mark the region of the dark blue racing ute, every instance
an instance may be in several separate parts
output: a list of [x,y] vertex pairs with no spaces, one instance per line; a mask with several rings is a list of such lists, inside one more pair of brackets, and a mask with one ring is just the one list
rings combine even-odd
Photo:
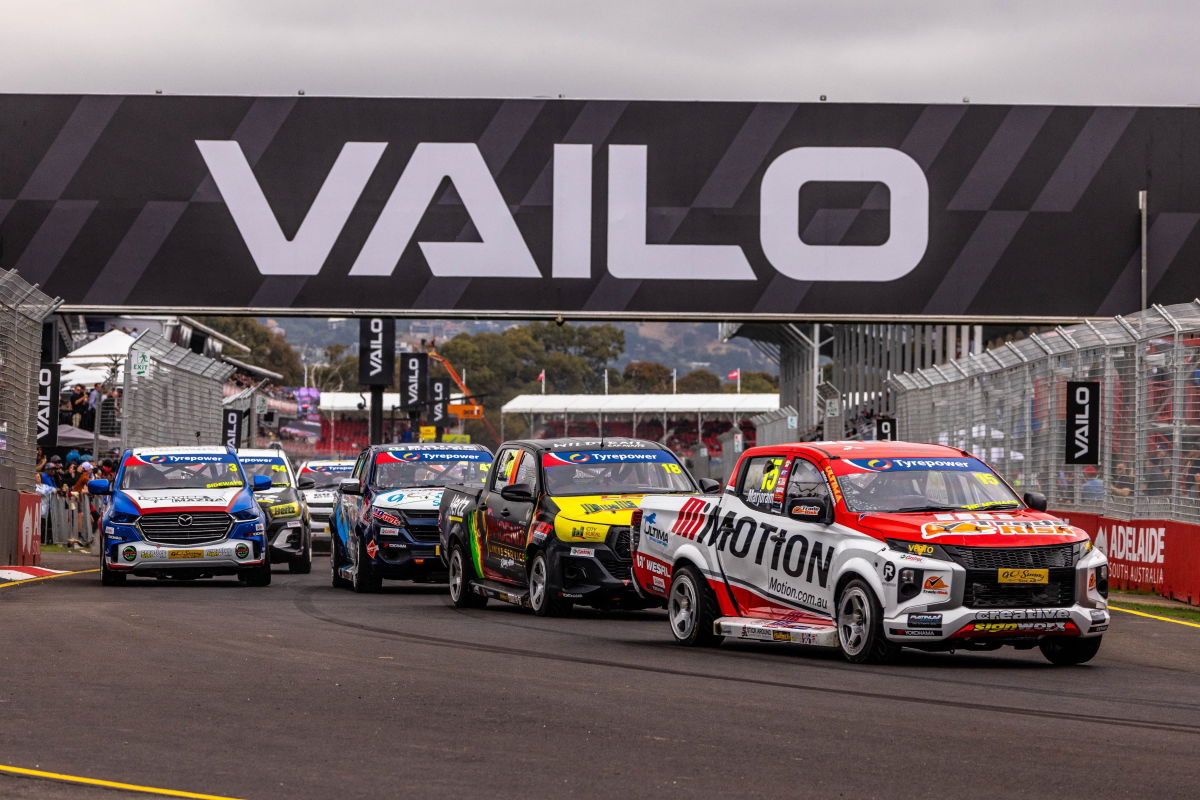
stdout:
[[334,505],[330,557],[332,586],[351,587],[358,592],[378,592],[384,579],[423,582],[444,582],[448,576],[441,559],[437,514],[445,486],[483,487],[493,460],[492,452],[479,444],[376,444],[361,451],[350,477],[340,481]]

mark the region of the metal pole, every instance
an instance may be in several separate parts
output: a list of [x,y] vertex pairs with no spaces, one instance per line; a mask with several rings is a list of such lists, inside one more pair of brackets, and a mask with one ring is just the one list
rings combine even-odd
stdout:
[[1140,216],[1141,256],[1140,266],[1141,270],[1140,297],[1140,304],[1139,309],[1145,309],[1149,307],[1148,294],[1148,240],[1147,236],[1148,218],[1148,190],[1140,190],[1138,194],[1138,200]]
[[371,386],[369,431],[370,441],[372,445],[383,443],[383,386]]

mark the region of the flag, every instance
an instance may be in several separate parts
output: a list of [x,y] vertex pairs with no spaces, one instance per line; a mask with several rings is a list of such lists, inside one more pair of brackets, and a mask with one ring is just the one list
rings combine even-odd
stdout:
[[545,371],[544,369],[539,372],[539,374],[537,377],[537,381],[542,382],[544,382],[545,378]]
[[727,376],[727,380],[740,380],[740,368],[729,372]]

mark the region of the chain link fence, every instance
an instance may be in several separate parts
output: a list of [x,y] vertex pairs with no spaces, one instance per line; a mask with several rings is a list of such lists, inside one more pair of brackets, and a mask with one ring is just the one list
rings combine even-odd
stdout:
[[222,443],[222,420],[223,383],[234,371],[234,367],[174,345],[158,334],[147,331],[133,343],[125,365],[121,417],[121,448],[136,447],[187,445],[217,445]]
[[[1052,509],[1084,511],[1118,519],[1167,519],[1200,522],[1200,301],[1166,307],[1156,306],[1133,315],[1057,329],[975,355],[892,377],[899,436],[905,440],[944,444],[966,449],[986,460],[1020,489],[1045,492]],[[1099,465],[1066,465],[1067,381],[1098,381],[1101,387]]]
[[[25,492],[32,491],[35,481],[37,424],[35,418],[37,395],[37,373],[41,359],[41,333],[44,320],[60,303],[24,280],[14,271],[0,270],[0,468],[7,467],[13,471],[13,486],[6,487]],[[58,413],[54,408],[48,413]]]

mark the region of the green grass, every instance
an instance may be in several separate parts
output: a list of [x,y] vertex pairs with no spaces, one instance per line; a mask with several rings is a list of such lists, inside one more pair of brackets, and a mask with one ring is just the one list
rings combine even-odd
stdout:
[[40,547],[40,552],[45,553],[65,553],[86,554],[89,552],[85,549],[71,548],[62,545],[46,544],[42,544]]
[[1169,607],[1117,601],[1113,605],[1119,609],[1127,609],[1166,618],[1196,623],[1200,623],[1200,608],[1189,608]]

